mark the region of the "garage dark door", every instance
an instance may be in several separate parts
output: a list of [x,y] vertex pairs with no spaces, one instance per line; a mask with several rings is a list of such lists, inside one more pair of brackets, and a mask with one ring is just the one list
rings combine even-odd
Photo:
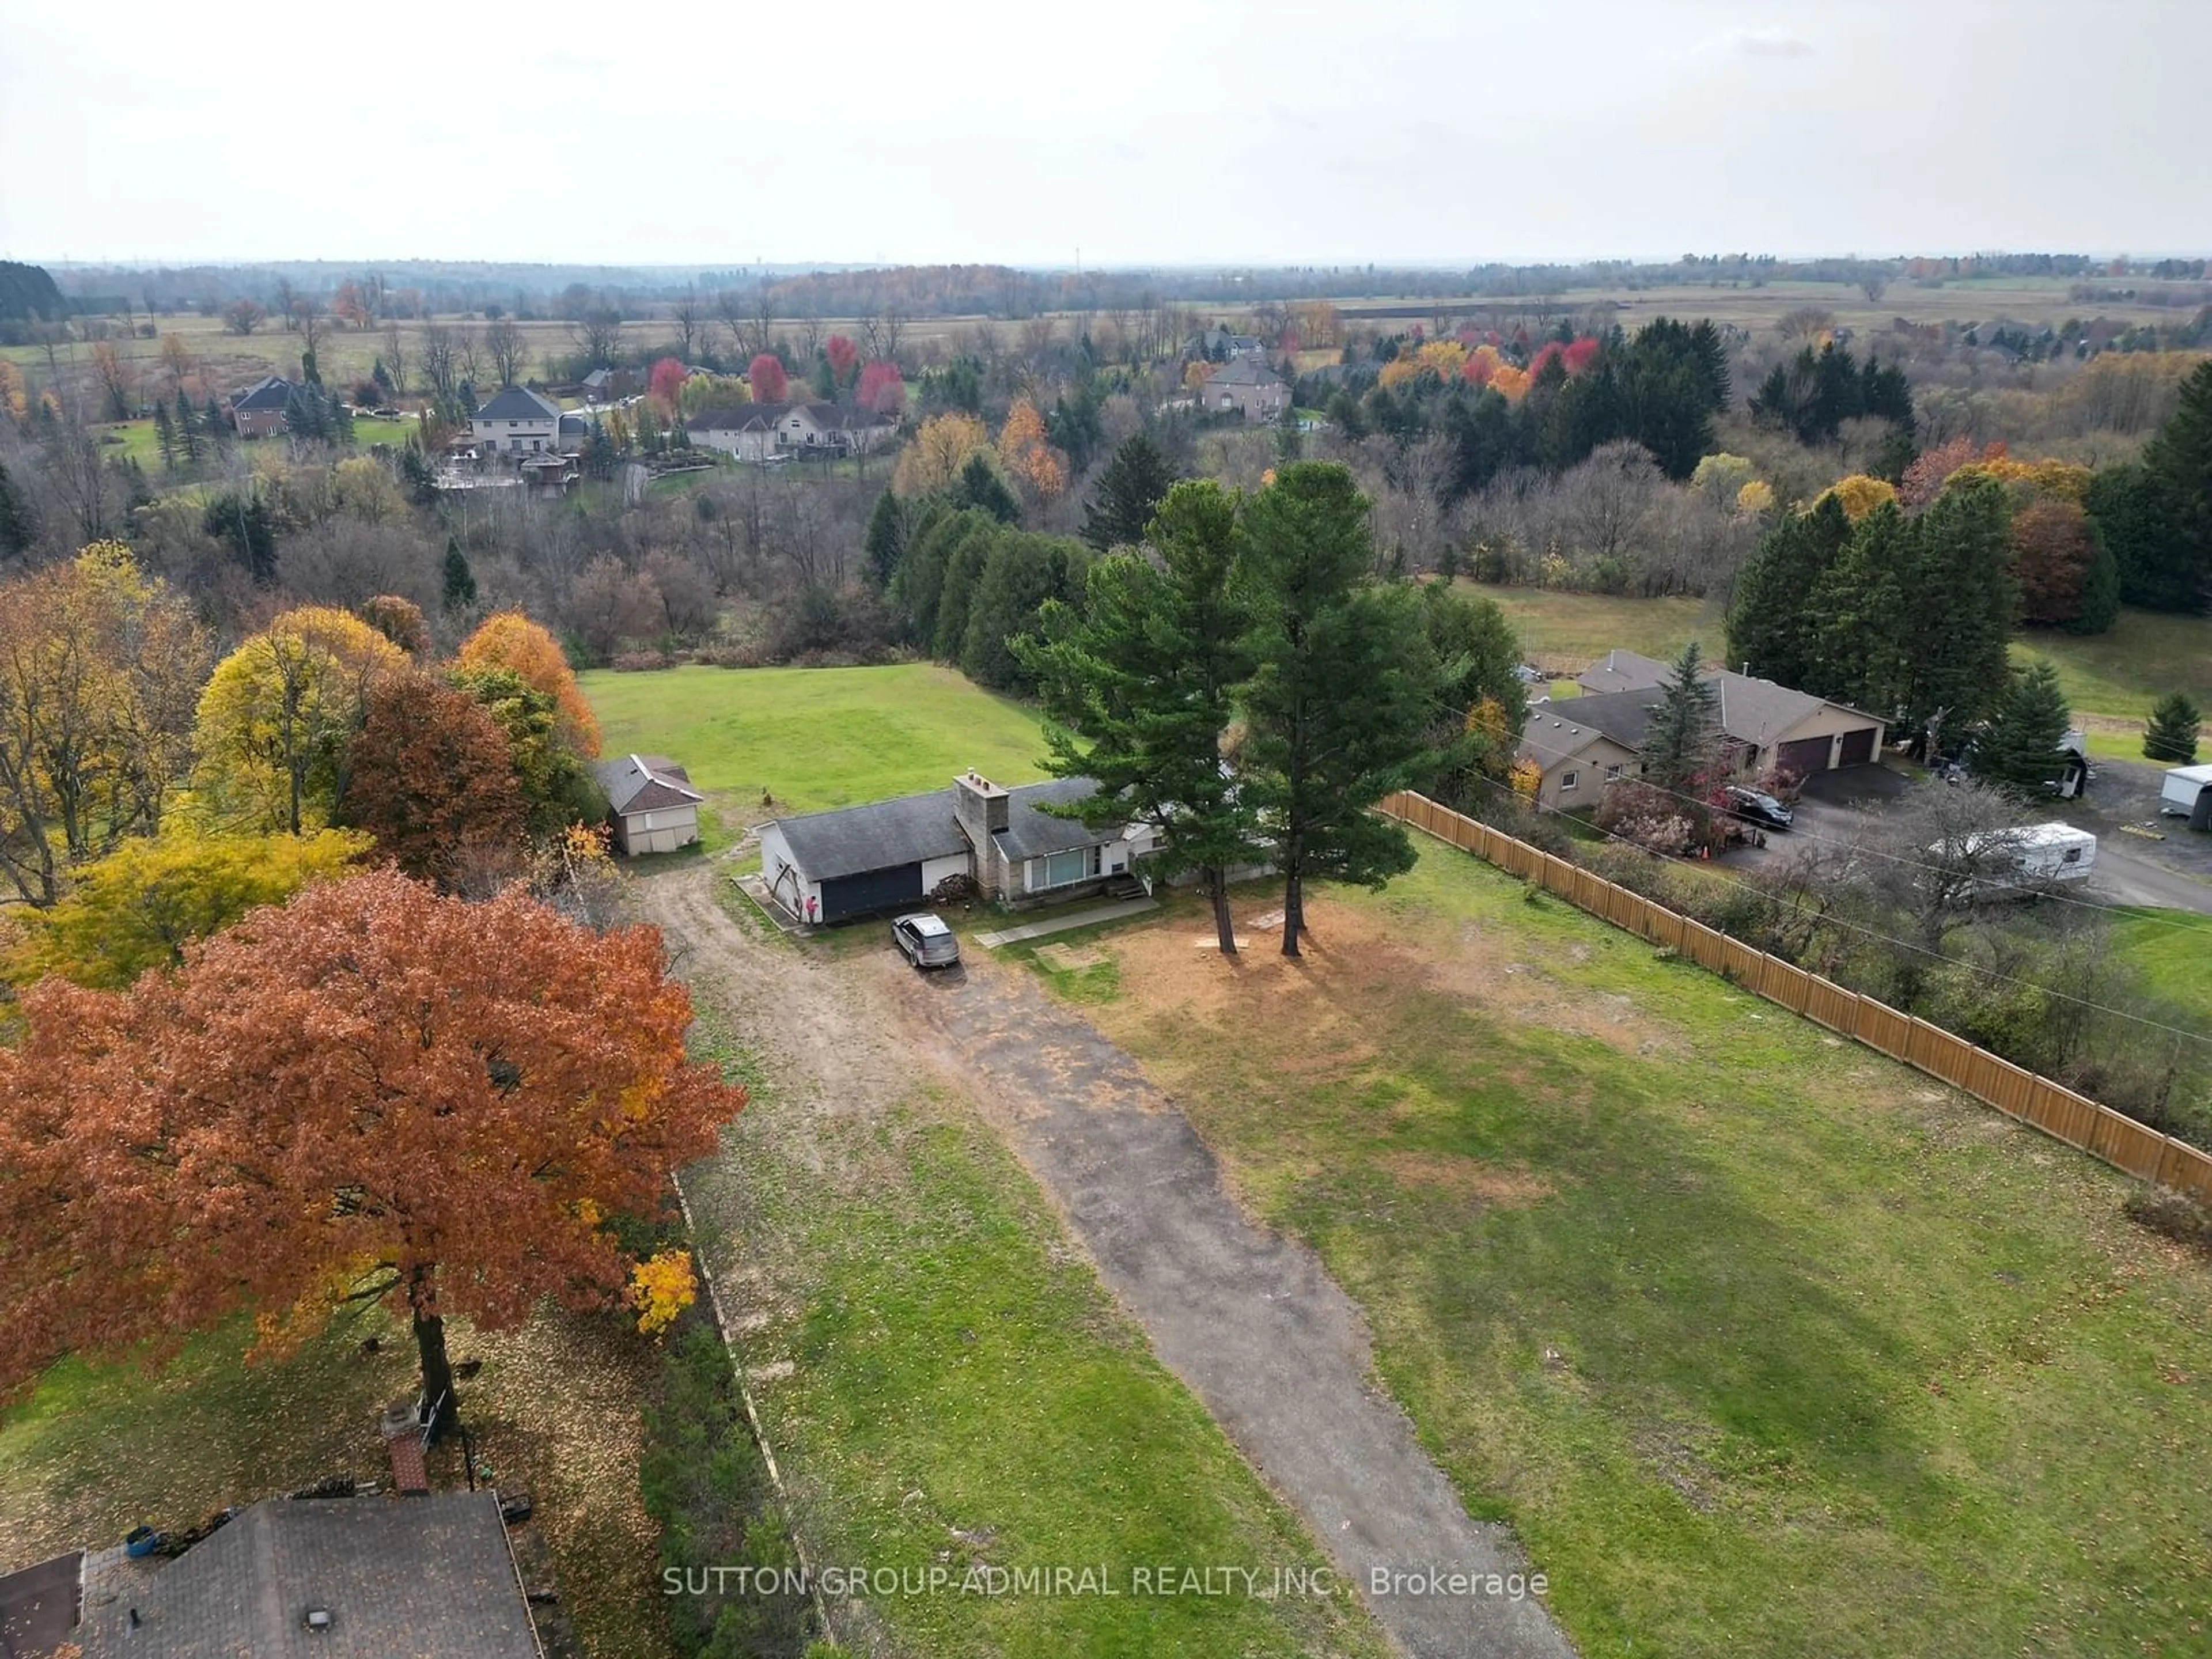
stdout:
[[832,921],[920,901],[923,896],[921,865],[915,863],[829,880],[823,884],[823,921]]
[[1847,732],[1844,735],[1841,746],[1839,765],[1849,766],[1870,763],[1874,758],[1875,739],[1875,733],[1874,728],[1869,727]]
[[1778,769],[1803,775],[1827,769],[1832,740],[1824,737],[1804,739],[1779,745],[1775,758]]

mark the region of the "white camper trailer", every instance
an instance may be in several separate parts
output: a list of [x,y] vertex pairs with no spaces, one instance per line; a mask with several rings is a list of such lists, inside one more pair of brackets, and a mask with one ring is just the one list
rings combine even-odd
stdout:
[[2161,815],[2187,817],[2191,830],[2212,830],[2212,764],[2172,768],[2165,775],[2161,790]]
[[[1968,837],[1958,850],[1974,875],[1966,885],[1967,896],[1994,897],[2010,893],[2029,893],[2054,885],[2086,881],[2094,866],[2097,837],[2065,823],[2055,822],[1993,831]],[[1939,842],[1929,851],[1948,862],[1957,856]]]

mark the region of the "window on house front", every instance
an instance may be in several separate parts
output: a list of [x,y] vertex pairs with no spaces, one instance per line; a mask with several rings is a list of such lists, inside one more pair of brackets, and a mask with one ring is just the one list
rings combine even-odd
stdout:
[[1605,768],[1604,781],[1608,783],[1617,781],[1622,776],[1623,768],[1620,763],[1611,763]]
[[1559,787],[1561,793],[1571,791],[1577,787],[1578,778],[1578,772],[1570,771],[1563,774]]
[[1097,874],[1098,848],[1091,847],[1048,855],[1036,862],[1038,889],[1051,888],[1076,884]]

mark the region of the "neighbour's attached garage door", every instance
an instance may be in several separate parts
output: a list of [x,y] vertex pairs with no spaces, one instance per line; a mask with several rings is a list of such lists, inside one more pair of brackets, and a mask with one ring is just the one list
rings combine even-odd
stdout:
[[1779,745],[1775,758],[1778,769],[1803,775],[1828,769],[1831,740],[1826,737],[1800,740]]
[[1869,727],[1845,732],[1843,737],[1838,764],[1842,766],[1850,766],[1870,763],[1874,758],[1875,729]]
[[915,863],[825,881],[823,884],[823,921],[831,921],[920,901],[923,896],[921,864]]

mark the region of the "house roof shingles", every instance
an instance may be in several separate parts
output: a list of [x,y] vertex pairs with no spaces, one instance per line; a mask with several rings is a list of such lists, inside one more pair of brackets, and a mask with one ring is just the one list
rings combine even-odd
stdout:
[[1639,750],[1652,715],[1664,695],[1659,688],[1580,696],[1560,702],[1547,702],[1532,706],[1523,732],[1520,750],[1546,767],[1574,756],[1599,736],[1632,751]]
[[1282,386],[1283,383],[1279,376],[1262,362],[1250,358],[1239,358],[1226,364],[1207,377],[1205,385],[1208,388],[1227,386]]
[[[776,821],[793,860],[810,880],[823,881],[964,854],[970,848],[956,816],[954,787],[922,794]],[[1119,831],[1092,831],[1079,820],[1057,817],[1039,809],[1047,805],[1068,805],[1095,793],[1093,781],[1078,777],[1017,787],[1008,791],[1008,828],[995,837],[1006,856],[1020,860],[1103,843],[1117,838]]]
[[282,411],[286,409],[292,387],[289,381],[280,376],[268,376],[232,399],[233,410],[270,410]]
[[601,762],[592,769],[614,811],[621,815],[701,804],[704,796],[691,787],[685,769],[665,757],[630,754],[617,759]]
[[770,428],[793,406],[788,403],[744,404],[728,408],[702,410],[686,420],[686,428],[692,432],[722,431],[738,432]]
[[[539,1659],[540,1652],[501,1522],[497,1494],[489,1489],[407,1498],[271,1499],[253,1504],[176,1559],[147,1576],[113,1549],[88,1559],[82,1628],[76,1637],[88,1659],[121,1659],[157,1652],[166,1659],[227,1659],[247,1652],[264,1659],[343,1652],[357,1659],[412,1659],[428,1654],[468,1655],[473,1659]],[[328,1609],[333,1619],[328,1634],[307,1631],[302,1615],[310,1607]],[[143,1622],[131,1628],[133,1608]]]
[[503,389],[477,410],[476,419],[485,421],[504,419],[542,421],[550,420],[557,421],[562,412],[558,406],[539,394],[526,388],[510,386]]
[[1672,665],[1632,651],[1615,650],[1577,677],[1577,682],[1585,692],[1600,694],[1646,690],[1664,685],[1673,675]]

